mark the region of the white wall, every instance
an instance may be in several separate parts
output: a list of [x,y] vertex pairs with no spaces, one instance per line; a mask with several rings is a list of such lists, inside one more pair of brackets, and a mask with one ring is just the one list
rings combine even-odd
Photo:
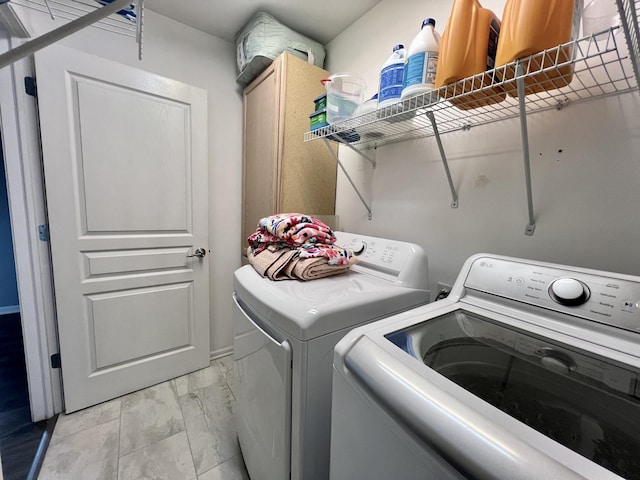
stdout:
[[[147,10],[145,16],[143,61],[138,61],[135,39],[115,34],[93,27],[78,32],[60,42],[64,45],[203,88],[208,91],[209,151],[209,239],[210,256],[211,346],[213,355],[230,352],[232,341],[231,306],[232,272],[240,266],[239,238],[241,213],[242,123],[242,95],[235,82],[235,46],[231,43],[201,32]],[[53,28],[57,24],[47,15],[16,7],[31,32],[36,35]]]
[[[524,236],[527,212],[519,120],[515,119],[443,135],[442,139],[459,197],[459,209],[450,209],[451,197],[434,137],[380,147],[376,152],[378,165],[374,171],[366,161],[342,148],[340,157],[372,206],[373,220],[367,220],[366,211],[343,176],[339,177],[336,208],[342,230],[412,241],[422,245],[429,255],[432,290],[437,281],[452,283],[465,259],[474,253],[488,252],[631,274],[640,275],[640,215],[640,160],[640,94],[632,93],[570,105],[561,110],[538,113],[528,117],[534,208],[537,227],[533,236]],[[326,68],[333,72],[346,71],[362,74],[368,82],[368,97],[376,92],[379,67],[397,43],[409,44],[426,16],[436,18],[438,31],[442,32],[452,6],[452,1],[420,0],[384,0],[329,44]],[[502,17],[503,0],[485,0],[483,4]]]

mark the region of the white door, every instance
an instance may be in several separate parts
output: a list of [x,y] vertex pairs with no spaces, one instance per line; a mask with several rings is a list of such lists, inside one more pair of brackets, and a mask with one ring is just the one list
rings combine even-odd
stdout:
[[198,248],[208,252],[207,138],[206,91],[192,86],[60,46],[50,46],[36,54],[36,75],[54,282],[66,412],[71,412],[209,365],[209,331],[208,268],[210,256],[192,256]]

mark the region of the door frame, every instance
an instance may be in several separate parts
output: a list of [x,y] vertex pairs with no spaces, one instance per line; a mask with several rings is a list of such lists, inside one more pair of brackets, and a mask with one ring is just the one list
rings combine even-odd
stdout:
[[[32,421],[47,419],[63,411],[62,383],[60,370],[51,368],[50,356],[59,351],[49,242],[38,239],[38,225],[47,225],[47,220],[36,99],[24,93],[24,77],[33,75],[35,70],[32,55],[0,70],[0,125],[3,141],[8,194],[23,336]],[[6,51],[24,42],[17,38],[0,37],[0,51]]]

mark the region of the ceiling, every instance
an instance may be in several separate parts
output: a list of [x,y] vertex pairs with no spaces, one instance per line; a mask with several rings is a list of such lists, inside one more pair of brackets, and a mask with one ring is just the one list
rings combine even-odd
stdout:
[[325,45],[381,0],[179,0],[151,0],[145,3],[145,7],[160,14],[197,29],[233,43],[237,34],[257,11],[265,11],[290,28]]

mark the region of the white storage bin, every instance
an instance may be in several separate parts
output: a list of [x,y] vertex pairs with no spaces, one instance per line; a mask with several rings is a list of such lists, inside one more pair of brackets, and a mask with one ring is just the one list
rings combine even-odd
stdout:
[[325,50],[323,45],[303,35],[296,32],[285,26],[269,14],[259,11],[236,36],[237,63],[239,74],[236,81],[243,86],[248,84],[255,78],[279,55],[285,50],[294,55],[318,66],[323,67],[325,55]]

